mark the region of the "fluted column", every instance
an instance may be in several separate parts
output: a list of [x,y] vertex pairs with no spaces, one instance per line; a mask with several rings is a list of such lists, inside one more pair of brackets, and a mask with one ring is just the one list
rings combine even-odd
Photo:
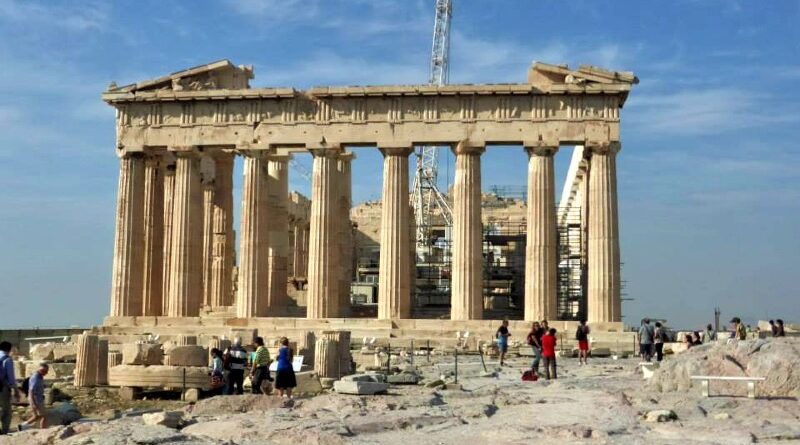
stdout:
[[202,256],[202,306],[210,309],[211,305],[212,282],[211,278],[213,258],[212,256],[213,242],[213,225],[215,190],[215,186],[214,181],[210,181],[203,184],[203,233]]
[[169,290],[170,268],[172,242],[172,206],[173,202],[175,179],[175,171],[176,167],[173,153],[165,153],[162,160],[164,164],[163,173],[164,173],[163,220],[162,286],[162,306],[161,315],[167,315],[169,308]]
[[620,259],[617,196],[616,165],[615,157],[620,147],[618,142],[607,145],[586,147],[591,151],[590,158],[588,193],[588,309],[588,322],[621,322],[620,279]]
[[269,287],[267,309],[267,315],[272,316],[285,315],[289,301],[287,292],[288,272],[288,252],[289,248],[288,229],[288,163],[292,156],[285,155],[269,155],[268,160],[268,191],[269,195],[268,228],[268,249]]
[[266,315],[267,294],[269,290],[268,271],[267,265],[268,233],[266,224],[267,210],[267,161],[265,155],[259,152],[246,152],[244,158],[244,170],[241,215],[240,242],[240,260],[238,280],[237,307],[237,316],[241,318],[247,318]]
[[173,202],[170,272],[168,317],[189,317],[198,316],[202,297],[203,196],[199,156],[191,151],[177,151],[176,168]]
[[456,156],[456,165],[453,191],[452,266],[451,289],[451,320],[466,320],[481,319],[483,315],[481,220],[481,182],[480,157],[485,147],[470,146],[460,142],[453,150]]
[[529,157],[528,170],[527,233],[525,271],[525,321],[541,320],[555,320],[557,316],[556,294],[557,290],[557,226],[555,204],[554,155],[559,147],[527,147]]
[[338,188],[339,193],[338,200],[338,240],[339,250],[338,254],[339,258],[338,263],[340,270],[338,275],[339,281],[339,308],[338,317],[346,317],[350,315],[350,291],[353,269],[352,265],[353,251],[353,245],[352,226],[350,218],[352,179],[351,168],[352,160],[356,157],[352,152],[340,154],[337,162],[338,178]]
[[409,266],[410,254],[410,244],[408,156],[412,148],[382,148],[384,158],[380,240],[378,319],[404,319],[411,317],[410,276]]
[[335,188],[337,173],[337,159],[341,150],[337,148],[313,149],[310,152],[314,155],[308,260],[308,269],[307,318],[312,319],[337,317],[339,311],[338,296],[339,282],[336,274],[339,269],[336,264],[338,250],[335,235],[338,214],[336,198],[338,194]]
[[163,309],[163,288],[164,218],[164,170],[161,160],[161,155],[148,155],[145,160],[144,201],[143,298],[143,305],[142,314],[146,316],[161,316]]
[[296,278],[301,276],[300,274],[301,268],[300,268],[302,241],[301,226],[297,221],[293,221],[292,226],[292,253],[293,251],[292,259],[292,276]]
[[301,268],[303,276],[307,279],[308,277],[309,260],[310,240],[310,222],[304,226],[302,232],[302,241],[303,245],[302,250],[302,257]]
[[230,153],[221,153],[216,158],[215,191],[213,205],[212,231],[213,239],[211,251],[212,258],[211,271],[211,291],[210,304],[212,308],[226,307],[233,305],[232,271],[235,259],[233,223],[233,177],[234,155]]
[[110,316],[133,316],[141,314],[142,306],[143,266],[142,260],[144,221],[143,210],[144,159],[140,153],[122,155],[120,162],[120,169],[118,185],[116,224],[113,265]]

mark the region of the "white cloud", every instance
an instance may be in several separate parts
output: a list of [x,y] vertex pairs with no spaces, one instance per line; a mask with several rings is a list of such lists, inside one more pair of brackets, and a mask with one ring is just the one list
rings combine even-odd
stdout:
[[698,89],[661,93],[648,93],[641,91],[631,95],[624,113],[624,125],[636,132],[653,134],[686,135],[706,135],[723,133],[731,130],[800,121],[800,109],[783,109],[774,105],[771,97],[763,93],[756,93],[748,89],[738,88],[718,87],[716,88]]
[[86,2],[70,2],[65,6],[44,2],[28,1],[0,0],[0,20],[7,20],[19,24],[23,23],[53,26],[67,30],[81,32],[106,29],[109,19],[110,3],[90,1]]
[[416,61],[407,63],[397,60],[393,61],[375,62],[363,58],[343,56],[329,51],[318,51],[296,64],[285,67],[279,70],[266,70],[265,74],[258,77],[260,82],[269,85],[289,85],[297,87],[327,84],[340,85],[411,84],[424,83],[427,77],[425,65]]
[[309,19],[317,16],[319,9],[319,0],[227,0],[226,3],[237,13],[251,18],[266,19],[273,21],[281,21],[290,20],[297,21]]

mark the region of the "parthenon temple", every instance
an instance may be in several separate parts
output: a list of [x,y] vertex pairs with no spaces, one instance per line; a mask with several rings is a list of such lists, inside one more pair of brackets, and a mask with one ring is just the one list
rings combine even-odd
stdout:
[[[586,319],[600,330],[621,331],[619,224],[617,212],[616,157],[620,149],[620,111],[637,79],[633,74],[583,66],[574,71],[565,66],[534,63],[525,83],[507,84],[316,87],[302,91],[291,88],[249,88],[254,69],[224,60],[127,86],[111,85],[101,98],[116,109],[116,151],[120,162],[110,315],[104,322],[106,333],[143,331],[155,327],[203,330],[260,329],[298,329],[326,325],[358,327],[386,336],[436,326],[468,330],[497,323],[487,319],[483,281],[481,158],[496,145],[520,145],[520,161],[527,159],[527,184],[524,237],[524,297],[520,305],[522,320],[560,319],[557,308],[558,224],[570,205],[583,208],[580,229],[585,235],[581,248],[586,253]],[[450,146],[455,158],[455,179],[450,195],[452,210],[449,320],[421,320],[414,317],[416,281],[413,210],[409,203],[409,157],[415,145]],[[383,154],[383,178],[380,208],[380,243],[376,313],[359,312],[351,304],[351,286],[355,272],[355,237],[351,218],[351,166],[357,151],[371,148]],[[561,146],[581,146],[561,205],[556,208],[554,156]],[[311,198],[289,192],[289,165],[297,152],[313,155]],[[243,165],[240,225],[234,230],[234,161],[239,156]]]

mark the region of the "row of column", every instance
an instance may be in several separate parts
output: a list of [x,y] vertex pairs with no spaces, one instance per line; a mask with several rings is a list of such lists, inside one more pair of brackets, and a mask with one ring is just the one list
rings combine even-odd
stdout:
[[[589,155],[588,216],[588,322],[617,322],[621,320],[620,301],[620,272],[615,159],[619,143],[586,148]],[[557,269],[558,265],[554,162],[557,146],[525,147],[528,154],[528,185],[525,302],[525,320],[557,319]],[[452,261],[451,280],[451,320],[482,319],[483,313],[482,227],[481,212],[481,155],[486,149],[461,143],[454,147],[456,166],[453,190]],[[413,265],[408,255],[412,242],[408,229],[410,214],[408,203],[408,158],[411,148],[383,148],[384,161],[379,276],[378,319],[410,318],[412,307],[409,270]]]
[[120,169],[112,282],[111,316],[164,315],[178,317],[198,314],[200,306],[220,307],[232,305],[233,291],[231,276],[234,261],[232,218],[232,177],[233,155],[229,153],[198,154],[189,150],[157,153],[129,153],[120,158]]
[[[198,316],[200,306],[220,307],[232,305],[231,271],[234,263],[232,219],[232,153],[199,154],[189,149],[159,156],[128,154],[121,159],[117,211],[111,316],[149,315]],[[286,285],[288,277],[288,157],[256,151],[242,151],[244,158],[239,279],[236,300],[236,316],[245,318],[280,314],[288,304]],[[298,268],[307,266],[308,288],[307,318],[347,317],[353,264],[353,237],[349,214],[351,203],[351,154],[338,147],[314,149],[310,229],[294,227],[294,276],[303,276]],[[619,258],[615,157],[619,144],[589,147],[588,216],[588,318],[590,322],[620,321]],[[408,162],[411,147],[381,148],[384,158],[378,317],[382,319],[410,318],[412,305],[413,247],[410,225]],[[529,156],[525,302],[525,320],[557,319],[557,235],[553,157],[558,146],[526,147]],[[451,314],[453,320],[481,319],[483,315],[481,205],[481,148],[461,143],[455,146],[456,166],[453,200]]]

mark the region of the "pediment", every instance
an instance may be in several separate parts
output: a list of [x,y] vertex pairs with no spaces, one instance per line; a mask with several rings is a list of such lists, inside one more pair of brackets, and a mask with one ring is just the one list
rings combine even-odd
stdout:
[[249,79],[253,79],[253,71],[252,66],[236,66],[226,59],[186,69],[157,78],[119,87],[112,83],[106,92],[121,93],[164,90],[169,91],[191,91],[229,89],[249,89]]
[[582,65],[576,70],[571,69],[566,65],[553,65],[540,62],[536,62],[531,68],[528,73],[528,83],[540,88],[546,88],[552,85],[573,85],[580,86],[590,84],[627,84],[629,85],[638,84],[639,80],[632,72],[627,72],[613,71],[589,65]]

